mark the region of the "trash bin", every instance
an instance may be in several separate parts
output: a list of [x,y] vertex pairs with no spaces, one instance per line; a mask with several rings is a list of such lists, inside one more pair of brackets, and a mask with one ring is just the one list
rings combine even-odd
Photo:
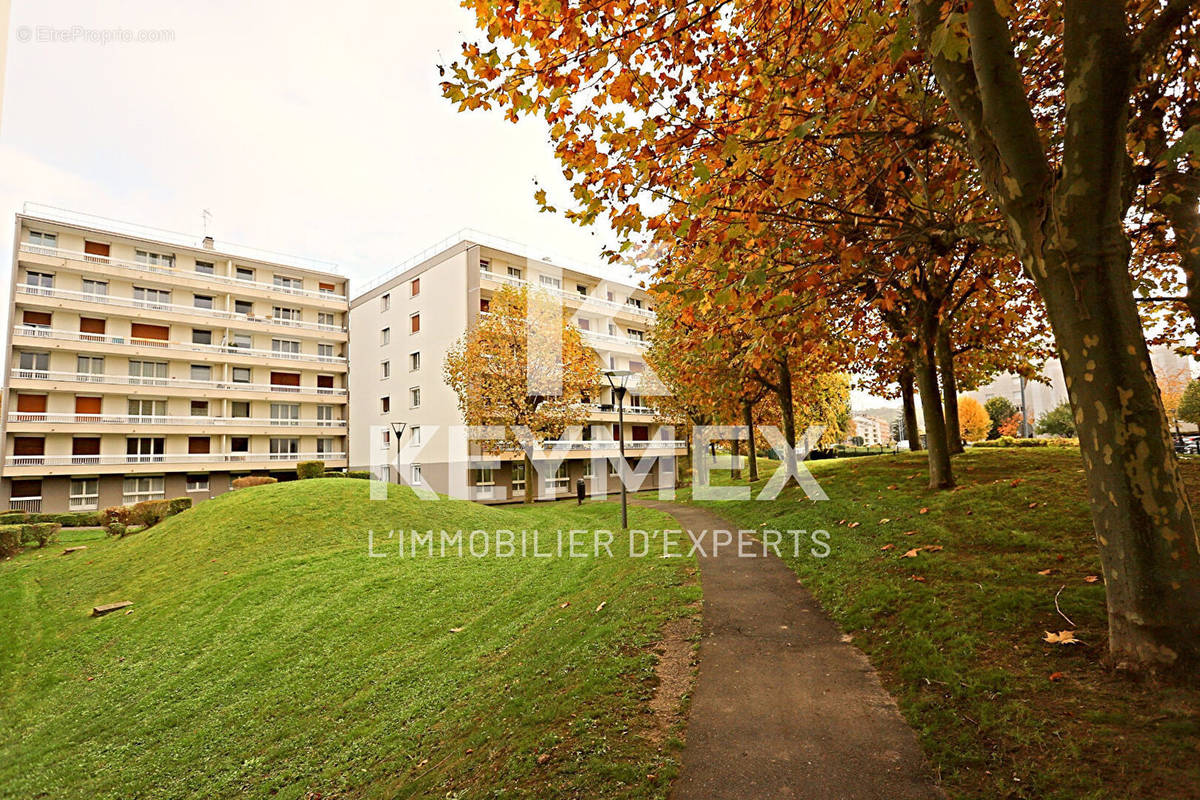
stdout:
[[577,480],[575,486],[577,498],[577,505],[581,505],[585,496],[585,483],[582,478]]

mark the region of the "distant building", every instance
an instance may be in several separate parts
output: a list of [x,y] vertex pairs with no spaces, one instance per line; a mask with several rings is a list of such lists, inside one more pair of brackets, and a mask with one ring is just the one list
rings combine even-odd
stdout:
[[864,445],[869,446],[887,445],[893,441],[891,425],[886,421],[873,416],[855,415],[852,419],[855,430],[855,436],[861,439]]

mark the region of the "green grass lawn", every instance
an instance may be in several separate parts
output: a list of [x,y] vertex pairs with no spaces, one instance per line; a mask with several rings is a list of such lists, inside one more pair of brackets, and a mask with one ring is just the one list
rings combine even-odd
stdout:
[[[612,558],[399,557],[384,535],[375,540],[383,558],[368,558],[367,530],[614,528],[618,517],[613,504],[489,508],[458,501],[423,502],[396,486],[387,502],[367,502],[367,481],[326,479],[251,488],[224,495],[142,533],[118,540],[73,533],[89,549],[61,557],[61,547],[27,551],[0,566],[0,796],[60,798],[365,797],[662,797],[676,769],[674,747],[653,744],[654,719],[646,707],[655,682],[653,646],[665,621],[694,612],[699,593],[692,562],[629,558],[618,545]],[[672,526],[665,514],[631,508],[631,526],[651,530]],[[132,599],[132,612],[90,618],[93,604]]]
[[[814,504],[790,488],[775,502],[708,502],[703,504],[744,528],[830,530],[832,551],[828,558],[786,558],[803,582],[873,662],[917,733],[950,795],[963,798],[1199,798],[1200,787],[1200,689],[1141,682],[1106,669],[1106,620],[1103,584],[1086,582],[1101,571],[1087,508],[1079,451],[1050,449],[972,450],[954,460],[960,486],[954,491],[928,491],[923,456],[911,454],[814,462],[808,465],[831,499]],[[1050,645],[1041,640],[1045,631],[1075,630],[1083,645]],[[1200,509],[1200,462],[1183,465],[1196,507]],[[907,551],[926,546],[944,547],[905,558]],[[1055,594],[1073,625],[1056,612]]]

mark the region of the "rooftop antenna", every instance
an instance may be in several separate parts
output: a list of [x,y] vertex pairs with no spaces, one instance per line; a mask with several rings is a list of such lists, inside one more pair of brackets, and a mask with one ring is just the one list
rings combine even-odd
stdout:
[[206,238],[209,234],[209,229],[208,231],[209,224],[212,218],[212,214],[210,210],[206,209],[202,209],[202,220],[203,234]]

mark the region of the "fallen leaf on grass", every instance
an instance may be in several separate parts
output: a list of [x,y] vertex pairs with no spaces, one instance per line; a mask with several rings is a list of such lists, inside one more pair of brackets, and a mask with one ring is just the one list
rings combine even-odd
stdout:
[[1099,576],[1093,575],[1088,575],[1083,579],[1085,583],[1093,584],[1099,582],[1100,580]]
[[537,764],[542,765],[548,762],[550,758],[550,753],[543,753],[538,755],[536,760]]
[[1046,631],[1043,640],[1048,643],[1065,645],[1076,644],[1081,644],[1083,643],[1074,636],[1075,632],[1066,630],[1056,633]]
[[919,514],[923,515],[928,513],[929,509],[927,507],[923,507],[919,509]]
[[1057,672],[1057,671],[1050,674],[1047,678],[1052,682],[1061,681],[1066,675],[1062,672]]
[[884,518],[880,519],[879,524],[886,524],[890,522],[890,518]]
[[607,601],[602,601],[597,607],[594,611],[598,612],[604,609],[607,603]]
[[564,609],[568,607],[570,604],[569,600],[565,602],[561,603],[559,606],[560,609]]
[[921,549],[922,548],[914,548],[909,550],[900,556],[902,558],[912,558],[917,556]]
[[852,529],[860,526],[861,523],[857,522],[851,522],[853,523],[849,523],[847,527]]
[[891,543],[889,543],[882,546],[881,550],[885,551],[893,549],[895,545]]
[[1049,568],[1044,570],[1038,571],[1037,575],[1038,574],[1044,576],[1048,576],[1052,574],[1054,570]]
[[915,530],[911,530],[903,532],[903,535],[910,536],[915,534],[918,532]]
[[1033,509],[1037,507],[1039,503],[1035,502],[1032,502],[1028,504],[1028,509]]
[[449,632],[453,633],[457,633],[461,632],[466,629],[463,627],[455,627],[457,628],[453,628],[449,629]]
[[917,575],[913,575],[909,577],[911,581],[919,582],[923,583],[926,582],[926,578],[922,576]]
[[886,488],[889,490],[896,490],[899,486],[895,484],[889,484]]
[[936,552],[944,550],[944,546],[938,545],[931,545],[929,546],[925,546],[923,549],[928,552]]

